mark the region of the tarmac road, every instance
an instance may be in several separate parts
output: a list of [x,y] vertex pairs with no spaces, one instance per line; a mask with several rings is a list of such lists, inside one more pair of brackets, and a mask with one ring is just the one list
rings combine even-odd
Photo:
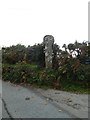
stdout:
[[44,96],[40,96],[34,91],[21,86],[12,84],[8,82],[2,82],[2,118],[74,118],[74,116],[73,116],[69,113],[63,110],[59,107],[54,104],[52,103],[54,102],[47,100],[49,99],[42,97]]
[[0,120],[2,117],[2,98],[1,100],[2,96],[2,81],[0,79]]

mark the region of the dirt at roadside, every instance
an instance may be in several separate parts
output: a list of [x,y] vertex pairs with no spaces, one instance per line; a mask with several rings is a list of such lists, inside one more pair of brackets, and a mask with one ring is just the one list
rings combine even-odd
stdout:
[[56,103],[59,105],[63,108],[65,109],[76,116],[80,118],[88,118],[88,107],[89,109],[88,104],[88,100],[89,102],[88,98],[88,94],[76,94],[68,92],[61,91],[57,90],[50,89],[46,90],[41,89],[37,89],[38,92],[44,96],[48,98],[48,100],[50,99],[54,100],[52,101]]

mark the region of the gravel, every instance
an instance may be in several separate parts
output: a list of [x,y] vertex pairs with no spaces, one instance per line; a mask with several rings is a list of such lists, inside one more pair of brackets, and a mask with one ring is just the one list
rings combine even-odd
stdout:
[[88,98],[89,95],[87,94],[77,94],[68,92],[62,91],[51,89],[46,90],[40,89],[36,89],[40,94],[46,97],[50,100],[50,99],[55,103],[64,109],[68,111],[77,117],[82,118],[88,118],[88,108],[89,110],[88,101],[89,101]]

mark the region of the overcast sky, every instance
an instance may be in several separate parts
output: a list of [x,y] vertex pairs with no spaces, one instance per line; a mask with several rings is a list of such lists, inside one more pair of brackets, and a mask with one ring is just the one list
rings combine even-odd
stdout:
[[40,43],[43,41],[43,37],[46,35],[53,35],[55,39],[55,43],[56,43],[61,46],[65,43],[67,44],[70,43],[74,43],[75,39],[76,40],[80,42],[87,41],[88,39],[88,0],[0,0],[0,46],[9,46],[14,44],[15,45],[19,43],[27,46],[28,45],[33,45],[36,43]]

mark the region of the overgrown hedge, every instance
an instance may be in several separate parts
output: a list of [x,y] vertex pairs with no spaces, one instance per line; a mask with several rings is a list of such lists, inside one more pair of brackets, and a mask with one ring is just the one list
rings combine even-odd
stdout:
[[20,83],[24,82],[25,83],[36,84],[41,86],[42,85],[50,86],[54,85],[54,81],[56,81],[56,77],[54,73],[55,73],[54,70],[50,70],[40,69],[37,65],[23,64],[19,64],[21,63],[13,65],[7,64],[3,64],[2,78],[4,81],[8,81],[9,80],[11,82],[16,83]]
[[77,86],[78,85],[82,87],[87,89],[88,85],[89,84],[90,84],[89,80],[90,76],[90,66],[88,65],[80,64],[76,67],[75,62],[72,67],[72,61],[69,61],[69,62],[61,67],[57,70],[51,69],[51,70],[43,68],[45,69],[42,69],[40,68],[36,65],[25,64],[21,63],[12,65],[8,64],[3,64],[2,67],[3,67],[2,72],[2,77],[4,81],[5,81],[9,80],[10,82],[17,83],[24,83],[22,82],[26,83],[35,84],[41,86],[47,86],[59,89],[63,89],[65,87],[72,85],[72,84]]
[[89,84],[90,86],[90,79],[89,81],[90,77],[90,65],[82,64],[81,64],[79,60],[73,59],[71,60],[70,60],[64,65],[60,67],[59,66],[58,72],[59,70],[59,76],[62,76],[60,77],[61,79],[62,80],[68,83],[70,82],[71,84],[74,83],[72,84],[77,84],[77,83],[81,85],[81,88],[83,86],[85,88],[90,87]]

